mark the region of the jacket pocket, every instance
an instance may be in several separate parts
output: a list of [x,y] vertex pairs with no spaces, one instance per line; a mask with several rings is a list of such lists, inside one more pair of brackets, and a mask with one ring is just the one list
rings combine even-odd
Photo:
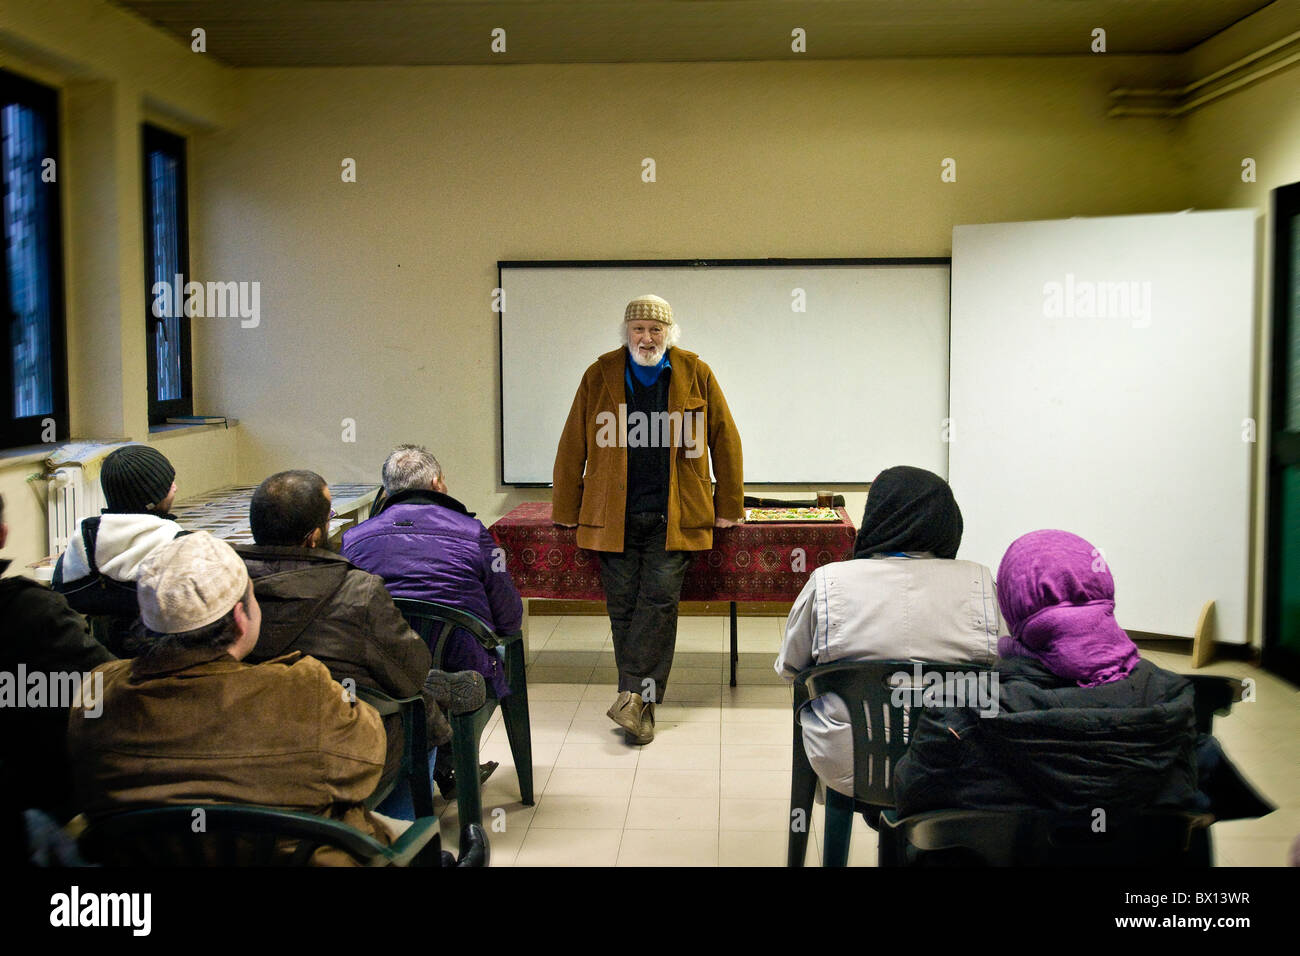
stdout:
[[711,484],[706,478],[702,478],[689,468],[679,474],[678,487],[680,510],[679,527],[686,529],[711,528],[714,523],[714,515]]
[[584,479],[579,518],[579,524],[594,527],[603,527],[605,523],[605,505],[607,492],[605,482],[596,477],[588,476]]
[[690,397],[684,405],[678,465],[682,466],[706,482],[710,482],[707,418],[707,404],[702,398]]

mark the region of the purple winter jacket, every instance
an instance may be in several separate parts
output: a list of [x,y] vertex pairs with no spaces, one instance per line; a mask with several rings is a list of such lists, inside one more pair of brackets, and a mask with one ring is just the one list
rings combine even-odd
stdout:
[[[434,491],[411,490],[394,494],[376,516],[345,532],[341,552],[356,567],[382,577],[391,597],[431,601],[469,612],[490,625],[497,634],[518,631],[522,622],[522,600],[507,570],[493,571],[495,542],[483,524],[456,499]],[[481,646],[470,634],[456,630],[449,639],[441,667],[446,671],[475,670],[483,675],[498,699],[509,694],[501,658]]]

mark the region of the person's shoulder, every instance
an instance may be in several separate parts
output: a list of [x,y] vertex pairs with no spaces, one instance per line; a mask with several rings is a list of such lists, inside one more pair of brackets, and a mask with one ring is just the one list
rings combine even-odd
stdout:
[[583,374],[582,384],[585,385],[603,380],[605,368],[613,364],[621,361],[625,348],[619,347],[599,355],[586,369]]
[[[34,579],[21,574],[14,574],[0,577],[0,597],[23,595],[24,599],[48,601],[54,603],[65,601],[61,594],[50,589]],[[30,591],[31,597],[27,596]]]
[[1176,701],[1184,700],[1190,704],[1195,695],[1194,686],[1187,676],[1158,666],[1145,657],[1139,659],[1126,679],[1136,687],[1143,696],[1157,700]]
[[265,679],[279,683],[291,684],[300,688],[305,687],[323,686],[334,682],[328,669],[321,661],[309,655],[294,652],[280,657],[248,665],[253,670],[257,672]]
[[668,361],[673,365],[675,371],[680,367],[689,372],[707,377],[712,374],[711,368],[694,352],[674,346],[671,350]]
[[346,592],[361,595],[364,599],[363,603],[368,603],[381,598],[389,598],[384,579],[380,576],[356,567],[349,562],[342,584],[339,589],[339,593]]

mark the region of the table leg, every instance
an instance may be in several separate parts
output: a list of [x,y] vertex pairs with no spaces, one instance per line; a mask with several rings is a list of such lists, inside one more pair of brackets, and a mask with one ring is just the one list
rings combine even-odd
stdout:
[[730,618],[730,687],[737,687],[736,672],[738,657],[737,612],[737,605],[736,601],[731,601],[729,610]]

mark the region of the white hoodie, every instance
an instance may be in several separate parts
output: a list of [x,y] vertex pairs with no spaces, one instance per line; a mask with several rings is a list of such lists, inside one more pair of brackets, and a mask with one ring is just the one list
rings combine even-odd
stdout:
[[[121,514],[105,513],[100,516],[95,552],[96,565],[103,575],[116,581],[134,583],[138,579],[140,564],[154,549],[170,541],[183,530],[175,521],[148,514]],[[71,582],[90,574],[83,536],[79,533],[73,537],[61,560],[63,582]]]

